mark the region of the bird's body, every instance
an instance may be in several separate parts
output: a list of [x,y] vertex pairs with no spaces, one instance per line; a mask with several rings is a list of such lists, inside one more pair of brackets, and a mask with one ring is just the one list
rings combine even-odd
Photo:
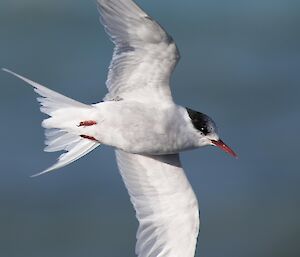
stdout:
[[115,46],[106,84],[109,91],[102,102],[91,105],[86,105],[64,96],[28,79],[6,69],[3,69],[30,84],[40,96],[38,100],[41,104],[41,111],[50,116],[41,123],[46,130],[46,151],[51,152],[65,150],[56,163],[38,175],[60,168],[75,161],[102,144],[112,146],[116,151],[118,166],[136,212],[140,224],[137,234],[136,254],[140,257],[190,257],[194,256],[199,226],[199,217],[197,200],[181,166],[179,152],[207,145],[215,145],[235,156],[234,152],[219,139],[215,123],[206,115],[175,104],[173,101],[169,84],[171,74],[179,59],[179,52],[173,39],[151,18],[131,0],[98,0],[98,4],[101,21]]
[[[99,108],[99,121],[98,128],[95,127],[95,138],[104,143],[127,152],[141,154],[152,154],[156,155],[176,153],[182,150],[194,147],[192,138],[192,134],[185,134],[186,129],[193,129],[190,123],[187,122],[188,116],[185,109],[174,104],[163,105],[143,104],[132,101],[120,101],[116,102],[105,102],[100,104],[95,108]],[[107,128],[112,133],[106,134]]]
[[[48,128],[56,128],[59,122],[62,129],[69,130],[73,129],[75,134],[86,135],[92,137],[97,141],[103,144],[112,146],[118,149],[131,153],[156,155],[177,153],[180,151],[200,147],[194,139],[197,133],[190,121],[186,108],[171,103],[164,105],[158,104],[142,103],[130,100],[122,101],[108,101],[97,104],[87,111],[83,110],[86,120],[92,120],[96,123],[91,126],[80,126],[74,127],[75,118],[69,115],[70,119],[63,117],[61,120],[59,113],[43,122],[43,125]],[[79,125],[82,120],[78,114],[78,109],[73,111],[77,118]],[[63,116],[65,115],[65,111],[60,110]]]

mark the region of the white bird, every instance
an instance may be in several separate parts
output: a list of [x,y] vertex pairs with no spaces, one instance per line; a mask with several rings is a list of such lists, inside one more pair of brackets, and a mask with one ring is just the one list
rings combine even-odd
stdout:
[[97,0],[102,24],[115,45],[114,51],[106,83],[108,90],[103,102],[91,105],[84,104],[64,96],[7,69],[2,69],[29,83],[40,96],[41,111],[50,116],[41,123],[45,129],[47,152],[65,151],[55,164],[38,175],[60,168],[73,162],[90,152],[101,144],[112,146],[115,150],[119,169],[129,193],[139,224],[137,235],[136,254],[140,257],[194,257],[199,227],[199,213],[197,200],[180,162],[179,152],[208,145],[215,145],[232,155],[236,156],[234,152],[220,140],[213,120],[205,114],[176,105],[173,101],[169,85],[171,74],[179,59],[179,53],[175,43],[159,24],[150,17],[131,0]]

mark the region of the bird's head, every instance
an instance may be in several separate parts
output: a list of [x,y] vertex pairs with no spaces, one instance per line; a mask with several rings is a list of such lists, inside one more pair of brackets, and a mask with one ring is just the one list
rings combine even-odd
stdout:
[[200,148],[200,146],[213,145],[218,147],[221,149],[234,157],[238,157],[237,156],[233,150],[222,141],[219,137],[217,132],[217,128],[215,123],[210,117],[205,114],[198,112],[188,108],[186,108],[187,111],[193,125],[193,126],[197,131],[199,138],[198,144]]

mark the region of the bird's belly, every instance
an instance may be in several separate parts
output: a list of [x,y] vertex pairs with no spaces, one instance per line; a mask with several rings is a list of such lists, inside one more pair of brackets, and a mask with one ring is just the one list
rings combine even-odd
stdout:
[[192,144],[190,143],[190,139],[183,135],[180,135],[180,131],[177,131],[176,128],[169,129],[158,126],[151,124],[149,126],[145,126],[145,122],[142,127],[137,126],[135,127],[128,126],[126,129],[121,132],[117,130],[114,134],[114,138],[110,138],[112,143],[110,145],[127,152],[139,154],[159,155],[166,154],[171,154],[180,152],[189,149],[193,148]]
[[185,148],[184,146],[179,144],[176,139],[173,139],[166,134],[152,134],[150,133],[145,136],[143,136],[139,137],[138,135],[133,137],[134,138],[129,139],[127,144],[118,146],[121,147],[119,148],[127,152],[141,154],[157,155],[177,153],[186,149]]
[[116,105],[110,104],[115,110],[108,110],[101,114],[98,125],[96,138],[102,143],[131,153],[155,155],[177,153],[184,150],[192,148],[190,141],[182,132],[182,128],[174,120],[178,120],[176,116],[176,108],[172,108],[163,110],[154,108],[153,107],[149,108],[138,105],[136,106],[120,104],[122,108],[116,110],[118,103],[114,104]]

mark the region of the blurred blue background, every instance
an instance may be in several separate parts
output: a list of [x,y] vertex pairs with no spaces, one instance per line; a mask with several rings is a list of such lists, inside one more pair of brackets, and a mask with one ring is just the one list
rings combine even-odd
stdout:
[[[139,4],[153,17],[159,21],[175,39],[181,52],[182,58],[173,76],[172,83],[174,98],[178,103],[206,113],[213,117],[218,125],[221,136],[239,155],[238,161],[215,148],[210,147],[184,153],[182,157],[183,164],[199,200],[201,212],[201,228],[196,256],[265,257],[300,257],[299,235],[300,231],[299,147],[300,141],[299,97],[300,69],[300,2],[291,0],[230,0],[226,1],[216,0],[157,1],[139,0]],[[118,173],[113,152],[109,147],[101,147],[79,161],[56,172],[33,179],[29,176],[44,169],[55,161],[57,154],[47,154],[42,151],[44,138],[40,123],[45,116],[40,113],[33,91],[20,81],[1,71],[0,76],[1,151],[0,160],[0,256],[7,257],[93,257],[100,256],[121,257],[134,256],[135,235],[137,224],[126,190]],[[86,103],[97,103],[106,93],[105,82],[108,64],[111,58],[112,45],[99,23],[95,0],[0,0],[0,66],[9,68],[64,94]]]

